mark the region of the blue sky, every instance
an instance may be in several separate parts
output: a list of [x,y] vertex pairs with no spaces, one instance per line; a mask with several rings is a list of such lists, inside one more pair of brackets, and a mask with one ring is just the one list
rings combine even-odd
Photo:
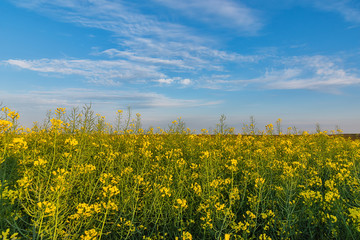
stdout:
[[303,130],[314,130],[316,122],[329,131],[338,125],[346,132],[360,132],[360,2],[348,0],[305,0],[301,1],[285,0],[153,0],[145,1],[131,0],[2,0],[0,4],[0,100],[5,105],[20,112],[22,123],[29,126],[32,122],[44,119],[46,111],[58,107],[70,108],[91,102],[96,112],[105,115],[111,123],[117,109],[126,109],[129,105],[133,111],[142,114],[144,126],[165,126],[180,116],[190,128],[198,129],[214,127],[221,114],[226,114],[228,124],[239,129],[253,115],[260,128],[281,118],[285,127],[294,125]]

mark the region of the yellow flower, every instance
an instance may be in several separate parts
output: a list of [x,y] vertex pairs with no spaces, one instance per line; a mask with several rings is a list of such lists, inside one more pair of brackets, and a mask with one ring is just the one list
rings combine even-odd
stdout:
[[58,108],[55,110],[55,114],[59,116],[59,115],[64,114],[65,114],[65,108]]
[[219,202],[215,204],[215,207],[217,211],[223,211],[221,210],[225,209],[225,204],[220,204]]
[[55,213],[56,209],[56,207],[53,203],[46,201],[42,201],[44,202],[38,202],[37,205],[38,206],[40,210],[44,211],[45,215],[51,216]]
[[119,194],[120,193],[119,189],[116,186],[110,185],[103,187],[103,196],[106,197],[111,197]]
[[28,148],[27,143],[24,139],[25,138],[19,137],[21,138],[14,138],[12,142],[13,143],[8,146],[13,147],[17,150],[22,149],[26,149]]
[[201,129],[201,133],[203,134],[207,134],[208,132],[208,130],[206,129]]
[[12,124],[13,125],[10,121],[2,120],[0,118],[0,133],[3,132],[4,132],[10,128],[11,128]]
[[192,234],[189,232],[183,232],[182,236],[182,240],[192,240],[193,238],[192,239]]
[[264,233],[259,236],[259,240],[272,240],[271,237],[268,236]]
[[50,120],[50,121],[52,125],[52,129],[58,129],[62,127],[63,122],[62,120],[53,118],[53,119]]
[[81,235],[81,239],[84,240],[93,240],[98,238],[96,237],[100,234],[94,229],[92,229],[84,232],[86,233],[83,235]]
[[26,176],[22,177],[24,178],[18,180],[17,183],[18,183],[20,187],[26,188],[30,185],[32,181]]
[[196,182],[193,184],[191,184],[191,188],[194,190],[195,194],[200,195],[201,195],[202,190],[201,185],[200,185]]
[[19,114],[14,111],[11,111],[7,114],[11,119],[16,120],[14,119],[19,119],[20,115],[19,117]]
[[12,234],[8,239],[8,235],[10,234],[10,229],[5,230],[7,231],[2,231],[1,236],[0,234],[0,239],[1,239],[8,240],[6,239],[12,240],[14,240],[21,239],[17,237],[18,233],[16,233]]
[[357,230],[358,231],[360,232],[360,208],[350,208],[349,211],[350,214],[349,215],[352,219],[352,220],[354,223]]
[[47,161],[39,157],[38,160],[34,161],[34,166],[41,166],[47,163]]
[[102,205],[104,209],[118,211],[118,205],[115,203],[111,201],[106,202],[108,203],[102,202]]
[[256,215],[250,211],[246,211],[246,213],[251,219],[255,219],[256,217]]
[[237,188],[232,188],[232,189],[229,195],[230,200],[240,200],[240,196],[239,189]]
[[81,165],[77,165],[77,166],[79,173],[90,173],[96,170],[96,166],[95,166],[91,164],[83,164]]
[[257,188],[261,188],[259,187],[263,186],[264,182],[265,184],[265,179],[264,179],[260,177],[256,179],[255,182],[255,187]]
[[175,208],[181,208],[185,209],[189,206],[187,206],[187,202],[186,199],[177,199],[176,202],[177,205],[174,205]]
[[163,186],[160,190],[160,192],[163,194],[160,196],[164,197],[166,196],[170,197],[171,196],[171,192],[170,188],[164,187]]
[[69,145],[74,146],[78,145],[78,141],[74,138],[69,138],[65,140],[65,144],[71,144]]
[[64,152],[63,155],[66,159],[67,158],[69,157],[69,159],[72,155],[70,153]]

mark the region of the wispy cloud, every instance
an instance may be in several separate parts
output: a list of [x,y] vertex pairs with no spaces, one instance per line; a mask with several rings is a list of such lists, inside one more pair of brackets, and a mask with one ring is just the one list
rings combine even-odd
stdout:
[[[228,62],[237,63],[258,61],[261,57],[254,55],[242,55],[238,53],[223,51],[218,49],[213,45],[221,45],[209,36],[202,36],[191,27],[163,20],[154,14],[143,14],[140,3],[127,3],[120,1],[105,0],[93,1],[69,0],[56,0],[52,1],[38,0],[34,1],[24,0],[16,0],[14,4],[36,11],[56,19],[86,27],[102,29],[111,32],[115,42],[119,43],[117,48],[101,50],[97,53],[113,61],[101,61],[79,60],[85,63],[81,64],[75,61],[41,59],[35,60],[10,60],[8,63],[34,71],[53,72],[61,72],[54,68],[50,69],[52,64],[62,65],[66,62],[75,64],[75,67],[65,67],[64,74],[71,73],[83,75],[104,76],[103,72],[113,69],[109,65],[116,65],[120,69],[113,71],[113,78],[124,79],[128,76],[131,80],[143,74],[145,81],[149,76],[155,79],[166,78],[169,73],[173,73],[171,77],[176,77],[177,72],[185,72],[196,75],[199,70],[205,69],[209,71],[224,71]],[[184,12],[189,6],[189,11],[200,16],[222,22],[232,22],[236,28],[241,28],[245,31],[255,31],[260,27],[260,22],[254,11],[241,4],[227,0],[225,1],[213,0],[209,3],[202,0],[196,1],[175,2],[166,0],[160,3],[169,6],[179,5]],[[108,77],[104,82],[111,82]],[[96,69],[89,69],[90,65]],[[95,82],[102,82],[98,78]],[[111,78],[113,82],[118,81]],[[101,67],[105,67],[102,72]],[[205,10],[201,10],[204,6]]]
[[303,89],[326,90],[330,90],[334,91],[342,87],[360,84],[360,77],[354,72],[349,69],[341,68],[341,59],[334,57],[327,57],[318,55],[316,56],[308,56],[294,57],[284,60],[283,63],[287,68],[281,71],[277,70],[269,73],[263,79],[267,86],[271,88],[282,89]]
[[336,13],[342,16],[348,22],[357,24],[360,23],[360,2],[357,0],[253,0],[247,1],[245,0],[244,2],[248,3],[249,6],[253,6],[260,9],[266,13],[266,11],[277,10],[286,10],[295,7],[309,8],[309,7],[318,9],[318,10],[331,12]]
[[57,0],[53,1],[38,0],[34,2],[26,0],[15,0],[14,4],[39,12],[62,21],[78,24],[82,26],[106,30],[112,32],[114,36],[122,40],[131,39],[139,37],[144,37],[159,40],[157,41],[194,42],[204,41],[203,39],[195,34],[192,29],[180,24],[159,20],[156,15],[143,14],[140,10],[141,5],[134,3],[126,3],[122,1],[103,0],[95,1],[70,0],[64,1]]
[[258,55],[244,55],[237,53],[218,50],[195,42],[169,41],[157,41],[156,39],[144,38],[134,38],[134,39],[122,41],[124,45],[130,50],[132,55],[143,56],[160,59],[165,59],[177,67],[186,68],[190,70],[195,69],[217,70],[222,71],[225,64],[230,62],[239,63],[255,62],[259,61],[262,57]]
[[13,104],[17,104],[24,107],[31,105],[32,107],[43,108],[47,109],[51,107],[57,106],[72,107],[90,103],[90,102],[98,106],[130,106],[134,108],[189,108],[203,106],[208,106],[220,104],[222,102],[216,100],[208,101],[204,99],[184,99],[169,97],[165,95],[153,92],[127,91],[106,90],[71,88],[64,89],[41,91],[13,92],[12,93],[6,92],[1,92],[1,98],[5,99]]
[[184,14],[191,17],[194,20],[200,20],[204,22],[223,27],[234,28],[240,31],[251,33],[255,33],[261,28],[263,24],[259,16],[259,12],[244,5],[238,2],[233,1],[229,0],[199,0],[195,1],[191,0],[184,0],[180,1],[172,0],[153,0],[170,8],[180,11]]
[[183,60],[169,59],[163,59],[156,57],[141,56],[137,56],[135,52],[127,51],[122,51],[115,49],[108,49],[106,50],[101,52],[101,54],[104,54],[112,58],[125,58],[130,60],[133,61],[152,64],[165,65],[169,65],[176,66],[182,68],[188,68],[193,69],[193,67],[185,65]]
[[20,68],[45,73],[57,73],[67,75],[79,75],[85,77],[91,82],[107,85],[117,85],[123,82],[130,82],[143,81],[148,79],[163,78],[167,76],[157,71],[156,67],[147,65],[139,65],[123,60],[78,60],[56,59],[23,60],[13,59],[3,61],[3,62]]
[[360,22],[360,5],[359,1],[345,0],[316,0],[311,2],[318,8],[327,11],[336,12],[342,15],[347,21],[359,24]]
[[154,81],[154,82],[158,82],[160,84],[170,85],[175,84],[180,84],[182,86],[188,86],[192,84],[194,82],[188,78],[174,77],[176,78],[162,78]]
[[360,84],[360,75],[352,70],[341,67],[342,59],[335,57],[329,57],[318,55],[316,56],[300,56],[281,58],[276,60],[277,63],[271,65],[278,66],[267,70],[262,76],[249,79],[232,79],[232,77],[226,76],[214,77],[207,79],[207,84],[203,86],[207,88],[231,90],[245,88],[282,89],[304,89],[324,91],[335,93],[339,93],[341,88],[343,87]]
[[54,73],[68,75],[79,75],[84,77],[93,83],[105,85],[119,85],[123,83],[138,83],[146,81],[147,84],[153,83],[159,86],[171,86],[188,87],[229,90],[236,90],[254,87],[258,88],[279,89],[302,89],[339,91],[338,88],[360,84],[360,75],[352,69],[348,69],[341,65],[342,59],[334,57],[318,56],[299,56],[282,58],[278,57],[272,64],[273,68],[267,69],[263,76],[249,79],[235,79],[233,74],[226,75],[222,74],[206,76],[201,76],[196,80],[180,77],[170,77],[160,71],[158,66],[152,65],[145,65],[137,64],[123,60],[68,60],[64,59],[14,60],[14,59],[3,61],[3,63],[29,70],[45,73]]

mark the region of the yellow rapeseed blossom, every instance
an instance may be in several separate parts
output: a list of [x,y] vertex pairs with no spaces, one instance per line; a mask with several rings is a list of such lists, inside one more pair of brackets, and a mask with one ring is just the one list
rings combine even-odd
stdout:
[[110,185],[106,186],[104,186],[103,189],[103,193],[102,193],[104,197],[111,197],[119,194],[120,193],[119,189],[116,186]]
[[164,187],[163,186],[160,190],[160,192],[163,194],[160,196],[164,197],[166,196],[170,197],[171,196],[171,192],[170,188]]
[[53,119],[50,120],[50,121],[52,125],[52,129],[60,129],[62,127],[63,123],[63,122],[62,120],[53,118]]
[[76,219],[89,217],[93,216],[93,215],[101,212],[101,204],[97,203],[89,205],[89,204],[84,203],[80,203],[76,208],[77,210],[76,214],[70,216],[69,218],[72,219]]
[[81,164],[83,165],[78,165],[74,167],[78,170],[79,174],[84,174],[94,172],[96,170],[96,166],[92,164]]
[[74,146],[78,145],[78,141],[74,138],[69,138],[65,140],[65,144],[69,144],[70,146]]
[[24,176],[24,177],[18,180],[17,182],[19,186],[23,188],[27,188],[29,185],[30,187],[30,185],[32,181],[26,176]]
[[193,238],[191,233],[189,232],[183,232],[182,235],[181,240],[192,240]]
[[265,179],[264,179],[260,177],[256,179],[255,182],[255,187],[258,188],[262,187],[265,182]]
[[201,185],[200,185],[196,182],[193,184],[192,182],[191,187],[192,188],[196,195],[200,196],[202,192],[202,190]]
[[2,231],[1,236],[0,234],[0,239],[7,240],[16,240],[21,238],[18,238],[18,233],[13,233],[15,234],[10,235],[10,229],[5,230],[7,231]]
[[250,211],[246,211],[247,217],[248,215],[251,219],[255,219],[256,217],[256,215]]
[[11,128],[13,124],[12,123],[12,122],[0,119],[0,133],[7,131],[10,127]]
[[226,205],[225,207],[225,204],[222,204],[218,202],[215,204],[215,207],[217,211],[221,211],[225,209]]
[[42,210],[43,211],[45,215],[50,216],[54,215],[54,214],[56,210],[56,206],[52,203],[47,201],[42,201],[44,202],[38,202],[37,204],[38,208]]
[[259,236],[259,240],[271,240],[273,239],[269,236],[268,236],[264,233]]
[[235,231],[236,232],[248,232],[248,233],[250,232],[249,229],[250,224],[247,221],[243,222],[239,221],[241,222],[239,222],[232,227]]
[[79,237],[83,240],[93,240],[97,239],[97,238],[99,234],[95,229],[90,229],[92,230],[88,230],[84,232],[84,235],[82,235]]
[[188,207],[186,199],[176,199],[176,205],[173,206],[176,208],[186,209]]
[[23,137],[18,137],[13,139],[11,144],[9,144],[10,149],[11,148],[14,148],[16,152],[17,151],[22,150],[26,150],[28,147],[27,143],[24,139]]
[[11,111],[7,114],[9,118],[10,117],[12,120],[16,120],[19,119],[20,115],[19,117],[19,114],[14,111]]
[[47,161],[40,157],[37,158],[39,159],[34,161],[34,166],[41,166],[46,164],[47,162]]
[[360,232],[360,208],[356,208],[358,207],[354,208],[349,208],[349,216],[351,217],[356,229]]
[[102,202],[102,207],[106,210],[118,211],[118,204],[116,204],[116,203],[112,201],[107,201],[109,202],[104,203],[106,202]]
[[58,115],[65,114],[65,110],[67,109],[63,108],[58,108],[55,110],[55,114]]

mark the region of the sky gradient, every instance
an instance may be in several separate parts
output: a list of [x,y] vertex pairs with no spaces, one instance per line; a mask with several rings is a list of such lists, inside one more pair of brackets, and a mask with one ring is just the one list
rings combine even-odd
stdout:
[[145,1],[131,0],[2,0],[0,4],[0,103],[20,112],[22,123],[29,127],[33,121],[42,121],[47,111],[61,107],[70,108],[91,103],[95,111],[103,115],[111,122],[117,109],[125,109],[130,106],[133,112],[141,112],[144,126],[158,126],[165,127],[173,120],[181,116],[189,128],[196,129],[214,127],[222,113],[226,115],[228,125],[240,129],[253,115],[260,129],[281,117],[284,127],[295,126],[301,130],[313,131],[317,122],[324,129],[333,130],[337,124],[347,133],[360,133],[360,2],[348,0],[305,0],[301,1],[283,0],[153,0]]

